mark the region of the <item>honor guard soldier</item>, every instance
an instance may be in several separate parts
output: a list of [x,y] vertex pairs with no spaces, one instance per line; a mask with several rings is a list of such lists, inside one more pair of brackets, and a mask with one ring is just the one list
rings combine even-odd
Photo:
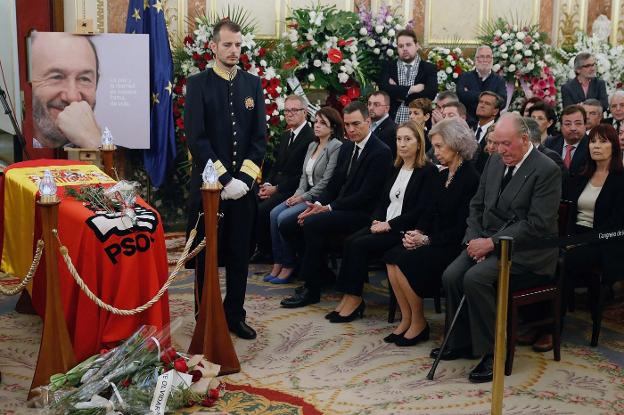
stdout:
[[[191,177],[187,232],[194,227],[202,210],[200,188],[202,181],[201,174],[208,160],[213,160],[222,187],[220,210],[223,215],[218,227],[219,262],[226,267],[226,294],[223,305],[230,330],[242,339],[254,339],[257,333],[245,323],[244,301],[248,271],[249,248],[256,202],[253,187],[260,173],[260,165],[265,155],[266,141],[266,124],[264,98],[260,79],[237,68],[241,52],[242,38],[240,26],[225,18],[215,25],[210,45],[215,57],[215,66],[188,78],[185,109],[185,128],[193,163]],[[205,256],[203,252],[197,257],[196,280],[199,296],[203,285]],[[201,241],[204,235],[203,217],[198,228],[197,241]]]

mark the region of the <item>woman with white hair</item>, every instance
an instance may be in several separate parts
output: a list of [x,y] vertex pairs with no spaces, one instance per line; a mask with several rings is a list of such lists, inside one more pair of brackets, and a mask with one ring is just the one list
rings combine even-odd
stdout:
[[455,119],[446,119],[436,124],[430,131],[431,144],[436,157],[445,168],[438,173],[428,211],[420,217],[413,229],[405,232],[402,243],[386,253],[384,260],[387,265],[388,277],[401,311],[401,322],[391,334],[385,337],[384,341],[401,346],[412,346],[428,339],[430,330],[424,315],[422,298],[431,286],[437,285],[445,268],[459,253],[469,211],[469,203],[478,186],[479,176],[473,164],[469,162],[478,146],[472,132],[463,120]]

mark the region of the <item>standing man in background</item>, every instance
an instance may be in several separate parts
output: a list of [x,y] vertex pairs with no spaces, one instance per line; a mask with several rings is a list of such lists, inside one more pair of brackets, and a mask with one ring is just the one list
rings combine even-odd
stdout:
[[393,120],[389,115],[390,103],[390,97],[385,91],[376,91],[371,94],[368,99],[368,109],[372,123],[371,129],[373,133],[383,141],[392,151],[393,160],[396,156],[397,151],[396,146],[396,133],[397,127]]
[[[226,273],[226,295],[223,305],[229,329],[242,339],[254,339],[257,333],[245,323],[245,311],[243,307],[247,281],[250,239],[253,231],[253,219],[257,201],[252,187],[260,173],[260,165],[265,155],[266,141],[266,125],[264,99],[260,78],[237,68],[241,52],[242,38],[240,26],[226,18],[215,24],[210,45],[215,57],[215,66],[188,78],[184,120],[193,164],[191,177],[187,232],[193,228],[202,209],[200,189],[202,181],[201,174],[208,159],[212,160],[222,186],[220,210],[223,215],[218,228],[219,263],[224,262]],[[197,308],[203,284],[205,256],[203,251],[196,258],[196,276]],[[203,217],[199,223],[196,241],[201,241],[204,235]]]

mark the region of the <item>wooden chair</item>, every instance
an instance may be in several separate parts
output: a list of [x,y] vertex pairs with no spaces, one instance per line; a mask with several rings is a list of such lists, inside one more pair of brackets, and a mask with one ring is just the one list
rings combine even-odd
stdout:
[[[532,288],[514,292],[510,292],[508,307],[507,332],[507,352],[505,368],[505,374],[510,375],[512,371],[516,342],[517,342],[518,312],[519,308],[523,306],[545,302],[549,303],[552,315],[525,325],[525,327],[536,327],[548,325],[552,327],[554,361],[560,361],[560,335],[561,313],[562,271],[561,260],[558,260],[557,269],[552,283]],[[559,212],[558,224],[560,237],[566,235],[568,217],[571,203],[567,201],[561,201],[558,212]]]

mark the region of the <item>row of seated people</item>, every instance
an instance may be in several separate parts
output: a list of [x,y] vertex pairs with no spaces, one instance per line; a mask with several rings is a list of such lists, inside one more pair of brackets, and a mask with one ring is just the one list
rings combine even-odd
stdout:
[[[342,121],[340,115],[330,108],[323,108],[316,116],[314,131],[318,141],[309,144],[298,189],[284,202],[273,208],[270,215],[275,264],[265,279],[272,282],[285,282],[292,274],[297,252],[301,262],[299,276],[306,281],[292,296],[281,301],[284,307],[299,307],[318,302],[324,277],[328,272],[324,255],[327,238],[333,235],[347,235],[337,286],[344,294],[336,309],[326,316],[333,323],[349,322],[363,315],[362,287],[367,277],[367,263],[376,257],[387,263],[388,276],[402,313],[401,323],[384,339],[400,346],[414,345],[429,338],[429,327],[423,314],[422,297],[428,285],[442,283],[447,297],[447,314],[453,315],[463,294],[468,304],[444,358],[484,356],[469,378],[474,381],[488,380],[491,375],[494,316],[494,284],[498,275],[496,258],[493,254],[495,240],[502,235],[511,235],[520,246],[541,238],[557,236],[557,211],[561,194],[561,169],[548,157],[535,150],[542,134],[536,121],[507,113],[498,122],[490,135],[495,155],[489,158],[480,179],[471,159],[477,148],[475,136],[465,123],[457,119],[448,119],[434,125],[429,134],[435,157],[443,169],[439,170],[425,159],[424,128],[416,122],[408,122],[399,126],[396,135],[397,158],[392,170],[390,149],[371,132],[368,109],[363,103],[352,103],[344,109],[344,127],[350,141],[341,143]],[[570,231],[607,230],[623,225],[624,187],[621,152],[615,130],[608,124],[592,129],[589,139],[590,157],[587,170],[566,180],[566,195],[578,202],[578,213],[572,221]],[[555,270],[558,248],[526,249],[516,253],[512,269],[512,289],[528,288],[550,280]],[[617,245],[595,246],[585,247],[573,258],[593,265],[607,258],[613,279],[623,269],[613,251]],[[570,276],[583,268],[574,266],[565,268]]]

